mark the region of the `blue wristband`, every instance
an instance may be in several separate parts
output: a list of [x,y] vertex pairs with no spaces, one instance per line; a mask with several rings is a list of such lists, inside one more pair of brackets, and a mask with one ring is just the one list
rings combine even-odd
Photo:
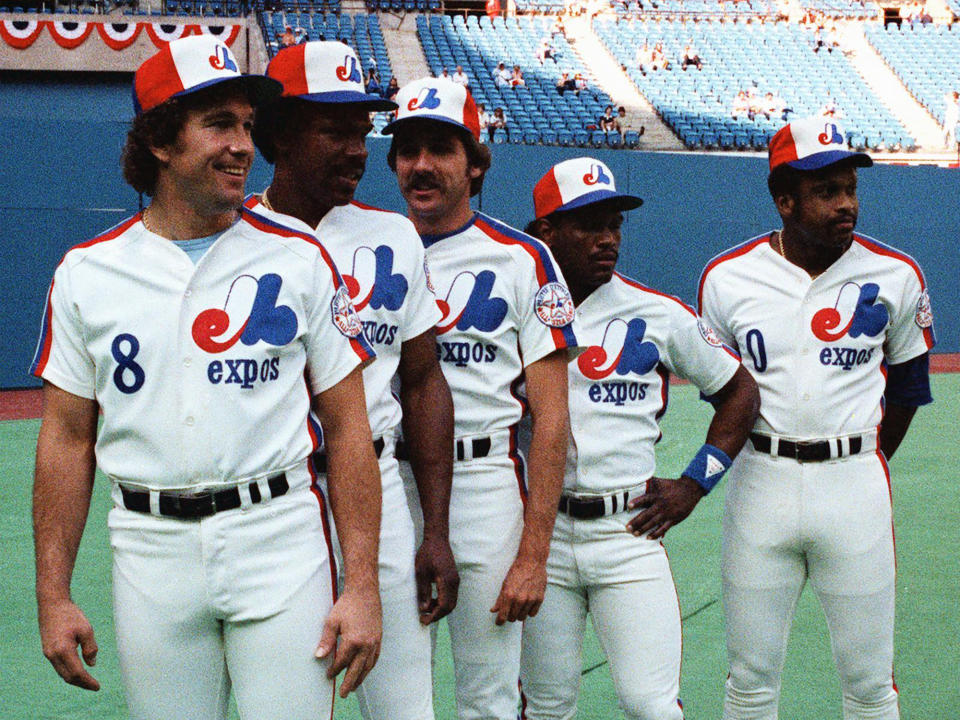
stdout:
[[725,452],[714,446],[705,443],[682,474],[694,480],[703,488],[705,494],[709,493],[720,481],[733,462]]

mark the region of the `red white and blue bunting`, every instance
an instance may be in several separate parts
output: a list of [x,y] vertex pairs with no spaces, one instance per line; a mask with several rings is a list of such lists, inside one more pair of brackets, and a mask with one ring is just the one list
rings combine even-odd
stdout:
[[141,31],[145,30],[155,46],[159,48],[173,40],[190,35],[203,34],[213,35],[231,47],[242,30],[243,25],[214,25],[122,22],[104,23],[97,22],[26,20],[0,20],[0,37],[8,45],[16,49],[25,49],[31,46],[45,28],[60,47],[71,50],[83,44],[95,29],[104,44],[116,51],[124,50],[135,42]]
[[64,21],[48,21],[47,26],[49,32],[57,44],[64,49],[74,49],[83,43],[93,30],[93,24],[86,22]]

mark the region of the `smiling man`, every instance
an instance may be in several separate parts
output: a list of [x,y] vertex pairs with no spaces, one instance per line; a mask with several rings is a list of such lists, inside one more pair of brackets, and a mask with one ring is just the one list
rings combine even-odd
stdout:
[[[365,396],[382,478],[383,513],[380,546],[380,587],[383,612],[383,640],[380,660],[358,691],[359,705],[365,719],[424,720],[433,719],[431,648],[428,625],[449,613],[456,603],[458,578],[447,534],[453,446],[453,412],[451,396],[436,356],[434,326],[440,315],[427,279],[423,246],[411,222],[402,216],[352,201],[365,167],[371,111],[396,109],[396,103],[365,92],[358,72],[359,62],[353,50],[341,42],[311,42],[279,52],[270,63],[267,74],[285,86],[282,98],[258,110],[254,139],[265,158],[276,166],[271,186],[258,197],[249,198],[245,206],[266,217],[315,234],[331,252],[350,290],[367,338],[377,353],[377,361],[363,371]],[[423,540],[415,556],[414,528],[395,454],[395,435],[402,424],[417,487],[424,524]],[[325,474],[326,456],[320,453],[315,457],[318,473]],[[400,392],[395,396],[390,385],[395,373],[400,377]]]
[[[437,327],[437,352],[454,400],[455,457],[450,508],[450,539],[461,580],[459,602],[448,618],[454,662],[458,714],[461,719],[515,720],[519,701],[518,680],[521,622],[538,611],[546,585],[545,565],[559,494],[568,429],[566,370],[569,349],[576,347],[571,297],[549,251],[539,241],[471,209],[470,198],[479,193],[490,162],[490,151],[479,143],[479,117],[474,101],[463,85],[428,77],[406,85],[398,94],[398,118],[383,131],[394,136],[387,160],[396,173],[409,215],[422,239],[442,315]],[[516,449],[517,426],[525,407],[517,392],[524,380],[533,422],[533,438],[529,460],[529,484],[523,456]]]
[[[94,691],[100,687],[76,654],[93,666],[98,651],[92,627],[70,597],[71,574],[88,510],[96,465],[111,482],[110,538],[113,551],[113,602],[120,667],[130,718],[224,719],[232,686],[241,716],[270,720],[330,717],[334,675],[346,668],[342,691],[356,688],[376,661],[381,631],[376,561],[381,487],[364,405],[360,367],[373,357],[345,288],[326,252],[315,238],[241,210],[245,180],[255,153],[251,135],[255,105],[279,95],[280,83],[261,76],[241,76],[229,48],[208,35],[172,41],[138,69],[134,82],[136,116],[124,152],[124,175],[133,188],[152,197],[148,208],[66,254],[53,278],[33,372],[44,380],[45,407],[37,446],[34,503],[38,614],[44,653],[66,682]],[[318,439],[307,419],[311,405],[323,424],[329,461],[329,495],[344,547],[346,586],[334,605],[325,498],[308,463]]]
[[[617,191],[613,174],[603,162],[587,157],[564,161],[551,168],[533,188],[536,218],[526,229],[549,245],[568,282],[577,311],[578,337],[587,350],[568,368],[571,437],[561,498],[547,565],[548,587],[539,615],[524,622],[521,680],[526,703],[525,716],[531,720],[575,717],[582,665],[581,653],[588,612],[607,658],[621,708],[629,720],[682,720],[680,700],[681,626],[676,591],[661,537],[691,513],[700,499],[715,486],[745,442],[759,402],[756,385],[733,352],[723,346],[688,306],[616,272],[624,212],[640,207],[640,198]],[[705,443],[679,479],[656,478],[655,445],[660,438],[659,421],[666,410],[670,371],[695,383],[717,406]]]
[[898,691],[893,681],[895,563],[888,461],[902,441],[918,406],[931,402],[927,355],[934,342],[930,303],[921,269],[911,257],[854,231],[858,219],[857,168],[873,165],[868,155],[848,151],[841,126],[831,117],[796,120],[780,130],[770,142],[768,187],[783,225],[711,260],[700,283],[700,310],[724,341],[740,350],[760,389],[762,408],[748,444],[731,469],[724,516],[722,571],[729,668],[724,719],[777,718],[781,673],[794,609],[807,580],[824,608],[842,686],[844,719],[898,719]]

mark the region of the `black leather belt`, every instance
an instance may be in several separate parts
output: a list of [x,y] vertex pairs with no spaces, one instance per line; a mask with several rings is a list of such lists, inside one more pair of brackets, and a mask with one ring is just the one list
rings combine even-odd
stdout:
[[[492,443],[490,437],[479,437],[470,439],[472,454],[472,459],[483,458],[490,454]],[[463,461],[466,457],[466,441],[462,439],[457,439],[455,444],[456,460]]]
[[[792,441],[780,439],[778,443],[777,456],[794,459],[800,462],[819,462],[831,459],[831,443],[836,449],[835,458],[859,454],[863,446],[862,436],[849,436],[848,441],[848,450],[844,451],[842,439],[817,440],[807,441]],[[770,437],[756,433],[750,433],[750,439],[755,449],[759,452],[771,454],[772,443]]]
[[[163,491],[159,491],[159,515],[186,519],[199,519],[223,511],[239,508],[241,504],[239,489],[235,486],[220,491],[185,494]],[[125,508],[129,510],[150,514],[150,491],[129,489],[121,484],[120,488]],[[281,496],[290,489],[285,473],[272,476],[267,481],[272,499]],[[262,500],[259,484],[255,481],[248,484],[251,501],[256,504]]]
[[626,510],[630,495],[630,491],[623,491],[607,496],[585,497],[578,497],[567,495],[561,495],[559,503],[559,511],[577,519],[595,519],[608,514],[604,497],[610,497],[610,508],[609,515]]
[[[326,453],[322,451],[317,451],[313,456],[314,466],[317,473],[324,474],[327,472],[327,458]],[[382,438],[378,438],[372,442],[376,457],[379,459],[381,456],[385,447],[385,442]]]

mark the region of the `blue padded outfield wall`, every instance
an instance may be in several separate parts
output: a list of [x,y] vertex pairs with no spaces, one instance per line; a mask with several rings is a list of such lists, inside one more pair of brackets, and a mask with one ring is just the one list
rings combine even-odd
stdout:
[[[26,374],[34,351],[47,285],[65,250],[105,230],[138,209],[139,197],[123,182],[118,159],[131,113],[129,77],[62,80],[62,75],[43,82],[33,75],[6,79],[0,90],[0,251],[3,273],[0,301],[4,331],[0,348],[0,388],[32,387],[40,384]],[[619,189],[641,196],[645,205],[627,215],[619,269],[626,274],[694,304],[699,272],[713,254],[780,224],[766,189],[765,158],[497,145],[480,201],[482,210],[520,228],[533,216],[531,190],[537,179],[554,163],[589,151],[609,165],[616,176]],[[960,171],[933,167],[880,166],[860,171],[861,214],[858,230],[912,254],[924,268],[933,299],[939,352],[960,352],[960,252],[957,245],[960,238]],[[404,204],[385,160],[389,140],[371,139],[367,172],[356,195],[360,201],[401,212]],[[268,184],[272,168],[258,158],[247,188],[258,192]]]

